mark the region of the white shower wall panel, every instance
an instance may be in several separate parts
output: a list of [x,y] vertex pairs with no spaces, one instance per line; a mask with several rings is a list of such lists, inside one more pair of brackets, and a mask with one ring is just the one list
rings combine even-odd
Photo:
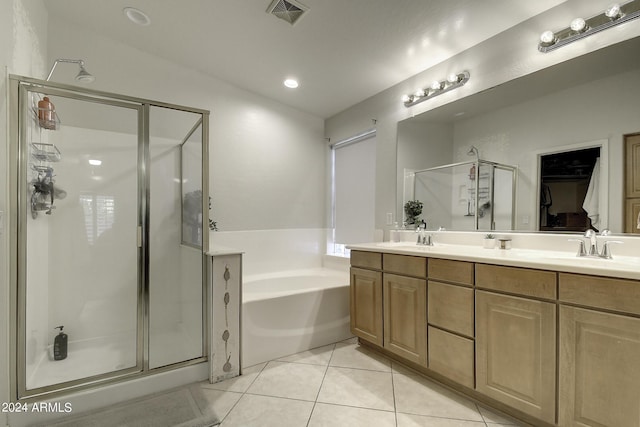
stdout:
[[[67,192],[65,198],[54,202],[55,208],[49,218],[49,327],[64,325],[71,341],[135,332],[137,303],[137,254],[136,235],[137,213],[137,135],[63,126],[50,139],[62,151],[62,161],[54,164],[55,186]],[[103,161],[100,166],[89,165],[89,159]]]

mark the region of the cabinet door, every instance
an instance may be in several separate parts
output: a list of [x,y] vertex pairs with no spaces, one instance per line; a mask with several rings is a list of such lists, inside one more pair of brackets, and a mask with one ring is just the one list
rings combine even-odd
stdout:
[[384,274],[383,279],[384,305],[384,348],[406,359],[424,366],[427,360],[426,332],[426,280],[390,274]]
[[551,303],[478,291],[476,295],[476,389],[484,394],[535,417],[551,423],[555,423],[556,391],[556,305]]
[[626,198],[640,198],[640,174],[638,171],[638,165],[640,165],[640,134],[625,135],[625,194]]
[[560,307],[560,339],[561,345],[559,359],[559,424],[565,426],[606,426],[625,427],[640,426],[640,324],[640,319],[565,306]]
[[350,291],[350,315],[351,332],[356,336],[381,346],[383,345],[383,324],[382,309],[383,305],[382,294],[382,273],[375,271],[357,268],[351,268]]

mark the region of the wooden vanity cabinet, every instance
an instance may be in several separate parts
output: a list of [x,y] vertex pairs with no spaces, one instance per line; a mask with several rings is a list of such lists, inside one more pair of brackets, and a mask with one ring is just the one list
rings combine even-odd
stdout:
[[[559,390],[559,426],[640,426],[640,320],[637,316],[640,311],[640,282],[629,280],[560,273],[559,283],[561,303],[579,304],[585,308],[561,304],[560,309]],[[603,310],[614,310],[621,313],[616,314]]]
[[640,319],[631,317],[566,306],[560,306],[559,403],[559,426],[606,426],[627,427],[640,426],[640,368],[638,362],[640,358]]
[[384,273],[383,278],[384,332],[384,347],[391,352],[419,365],[426,366],[427,361],[426,324],[426,280],[394,274]]
[[474,363],[474,282],[473,263],[460,261],[437,259],[429,259],[428,280],[428,356],[428,368],[458,383],[473,389],[475,384]]
[[[556,295],[556,273],[525,269],[476,264],[476,286],[485,290],[476,290],[476,389],[485,395],[544,421],[554,424],[556,416],[556,304],[528,297],[532,295]],[[514,293],[520,296],[497,293],[491,289]]]
[[351,257],[350,282],[350,323],[351,333],[365,340],[381,346],[383,345],[383,307],[382,274],[380,270],[382,265],[382,253],[352,251]]
[[393,353],[415,363],[426,366],[427,353],[426,334],[426,258],[420,257],[359,251],[351,251],[351,279],[350,283],[351,301],[351,331],[355,336],[384,348]]

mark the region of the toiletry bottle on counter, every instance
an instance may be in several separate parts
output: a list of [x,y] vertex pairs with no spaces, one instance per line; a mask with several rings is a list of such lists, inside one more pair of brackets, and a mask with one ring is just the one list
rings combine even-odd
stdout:
[[55,337],[54,342],[53,350],[54,360],[64,360],[67,356],[67,352],[68,336],[63,331],[64,326],[59,326],[53,329],[60,329],[59,334]]
[[48,97],[44,97],[43,99],[38,102],[38,117],[40,126],[46,129],[55,129],[55,108],[53,104]]

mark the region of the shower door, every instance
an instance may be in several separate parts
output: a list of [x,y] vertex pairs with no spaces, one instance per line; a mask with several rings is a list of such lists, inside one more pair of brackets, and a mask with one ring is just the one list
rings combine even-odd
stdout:
[[26,88],[20,91],[20,103],[23,115],[21,145],[20,195],[26,198],[18,207],[24,238],[18,242],[24,263],[24,271],[19,296],[25,330],[18,348],[25,353],[18,358],[24,362],[24,376],[19,383],[21,394],[39,393],[85,381],[141,370],[142,364],[139,337],[141,333],[140,264],[142,256],[138,230],[141,219],[139,167],[141,144],[138,131],[142,115],[142,106],[119,101],[78,96],[53,88]]
[[11,76],[11,128],[12,230],[12,290],[15,355],[12,359],[16,397],[20,399],[126,379],[206,361],[206,290],[207,266],[204,252],[208,242],[207,223],[207,166],[208,111],[198,110]]

